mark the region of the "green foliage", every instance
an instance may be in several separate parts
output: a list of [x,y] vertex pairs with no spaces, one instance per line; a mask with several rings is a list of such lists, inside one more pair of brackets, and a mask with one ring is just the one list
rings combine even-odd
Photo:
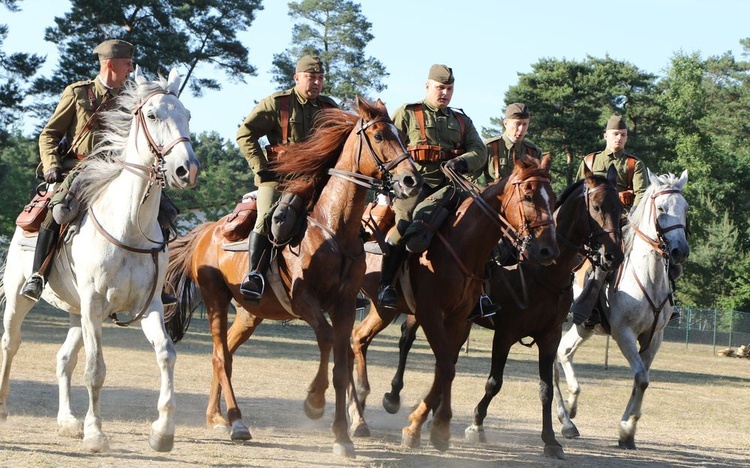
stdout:
[[193,138],[193,146],[196,156],[201,163],[202,167],[197,186],[193,189],[180,191],[170,191],[169,196],[173,198],[181,213],[178,218],[179,227],[183,235],[192,226],[203,220],[216,220],[231,211],[241,199],[242,195],[255,189],[253,182],[253,175],[246,161],[237,147],[219,136],[217,132],[205,132]]
[[[166,76],[173,67],[180,69],[183,79],[182,90],[188,85],[193,95],[200,96],[203,89],[220,89],[220,83],[215,77],[215,70],[224,71],[230,81],[244,82],[245,77],[255,75],[256,70],[248,61],[248,51],[235,34],[247,30],[254,19],[256,11],[262,8],[260,0],[205,0],[188,2],[173,0],[126,0],[115,2],[104,0],[71,0],[71,11],[55,19],[55,25],[46,29],[45,40],[58,44],[60,58],[56,70],[48,77],[36,80],[35,92],[58,95],[66,85],[74,81],[94,76],[98,73],[98,64],[91,52],[98,43],[110,38],[121,38],[134,44],[136,48],[135,61],[154,77],[158,72]],[[41,115],[48,115],[49,109],[43,105],[37,112]]]
[[[31,78],[36,72],[40,65],[44,62],[44,58],[38,55],[25,53],[18,53],[8,54],[3,51],[2,47],[8,35],[8,26],[0,23],[0,144],[10,135],[9,127],[18,120],[20,115],[26,108],[23,103],[25,97],[30,87],[29,83]],[[15,0],[2,0],[2,4],[11,12],[19,11]]]
[[0,187],[2,187],[2,203],[0,203],[0,246],[7,246],[15,229],[15,219],[22,209],[31,199],[34,190],[39,182],[35,177],[34,170],[39,160],[38,153],[38,148],[36,140],[23,137],[17,133],[9,136],[4,145],[0,145]]
[[292,46],[282,53],[274,55],[272,74],[280,89],[287,89],[294,85],[293,77],[297,59],[306,54],[320,56],[324,66],[326,83],[324,92],[344,102],[352,100],[355,96],[368,97],[371,91],[380,92],[387,87],[380,81],[388,75],[384,65],[377,59],[365,56],[364,50],[373,37],[370,31],[372,26],[362,14],[360,5],[348,0],[304,0],[289,3],[289,17],[299,21],[294,25],[292,35]]

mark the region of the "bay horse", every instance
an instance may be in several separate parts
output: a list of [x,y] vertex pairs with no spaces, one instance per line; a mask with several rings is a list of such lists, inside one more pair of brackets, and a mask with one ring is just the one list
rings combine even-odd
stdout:
[[[86,357],[84,379],[89,395],[89,408],[82,426],[84,450],[98,452],[108,450],[108,441],[101,428],[100,395],[106,372],[102,348],[102,321],[109,316],[130,314],[127,323],[139,321],[146,337],[154,349],[161,376],[158,406],[159,418],[151,424],[150,446],[157,451],[170,451],[173,446],[175,427],[174,367],[176,356],[174,346],[164,327],[160,293],[166,271],[167,249],[157,217],[163,185],[183,189],[195,185],[200,166],[190,143],[189,122],[190,114],[177,97],[181,79],[175,68],[168,77],[150,83],[136,67],[135,82],[128,82],[119,95],[114,109],[102,113],[103,141],[81,165],[82,170],[76,181],[82,188],[77,194],[84,209],[53,258],[48,282],[42,296],[45,301],[71,315],[67,337],[57,356],[57,375],[60,395],[57,422],[61,433],[80,437],[81,423],[73,414],[70,399],[71,376],[83,345]],[[10,244],[3,282],[5,297],[2,374],[0,386],[0,418],[6,420],[11,364],[21,344],[21,324],[34,303],[19,293],[31,272],[35,238],[28,237],[17,227]]]
[[[430,441],[440,452],[449,449],[451,410],[451,389],[460,348],[467,338],[470,327],[468,316],[480,297],[486,262],[505,230],[517,242],[523,233],[524,241],[515,243],[521,253],[532,262],[548,264],[559,255],[552,212],[556,197],[551,188],[549,174],[550,158],[546,155],[542,161],[526,157],[517,159],[511,176],[484,189],[478,197],[470,197],[463,201],[456,212],[451,214],[436,232],[433,242],[423,254],[409,256],[398,284],[401,292],[397,309],[379,308],[375,303],[367,316],[352,332],[353,348],[357,365],[357,395],[362,407],[370,390],[366,366],[366,351],[371,340],[401,313],[413,314],[422,326],[436,359],[435,376],[431,389],[409,417],[410,425],[402,429],[402,444],[412,448],[420,446],[421,428],[430,411],[434,409]],[[377,297],[381,257],[368,254],[368,270],[362,290],[371,298]],[[365,424],[363,416],[355,414],[356,406],[351,405],[354,426]]]
[[[668,274],[670,262],[681,266],[691,253],[687,241],[687,213],[690,207],[681,193],[689,177],[686,169],[679,178],[671,174],[657,176],[649,173],[650,185],[644,194],[642,201],[629,215],[629,223],[623,230],[625,257],[617,282],[605,288],[608,307],[602,307],[603,324],[608,324],[610,332],[630,366],[634,378],[631,396],[619,424],[619,448],[635,449],[635,434],[644,395],[649,383],[649,369],[662,343],[664,330],[673,314],[672,289]],[[578,430],[571,420],[577,411],[580,386],[574,372],[573,359],[576,350],[597,331],[605,333],[607,329],[598,324],[595,329],[580,325],[573,327],[563,336],[558,348],[555,378],[558,416],[563,424],[563,435],[570,438],[579,436]],[[564,370],[568,386],[568,400],[564,400],[559,384],[559,371]]]
[[[231,379],[233,352],[249,338],[264,319],[283,320],[298,318],[308,323],[314,330],[320,351],[320,361],[317,373],[309,387],[304,407],[307,416],[315,420],[323,415],[328,377],[328,363],[332,347],[334,358],[333,381],[336,397],[335,411],[332,429],[335,439],[332,451],[338,455],[354,457],[354,448],[347,431],[346,392],[352,381],[352,367],[350,338],[356,312],[356,299],[365,271],[365,258],[360,233],[360,221],[366,205],[367,186],[377,185],[386,190],[392,189],[398,197],[415,196],[421,185],[421,179],[381,101],[373,104],[357,99],[358,116],[336,108],[322,111],[313,133],[308,140],[289,147],[286,157],[279,160],[273,168],[278,174],[295,174],[293,189],[309,200],[314,192],[320,192],[308,218],[308,226],[299,247],[282,249],[271,268],[267,282],[275,286],[267,289],[259,303],[245,301],[239,287],[248,266],[248,253],[228,251],[222,247],[221,222],[204,223],[175,243],[170,250],[169,278],[182,299],[180,305],[183,315],[191,312],[198,299],[196,286],[205,305],[213,341],[213,374],[206,417],[208,427],[228,427],[232,440],[250,440],[251,436],[236,401]],[[227,330],[229,304],[233,299],[240,306],[233,325]],[[226,419],[221,413],[220,396],[223,391],[227,412]]]

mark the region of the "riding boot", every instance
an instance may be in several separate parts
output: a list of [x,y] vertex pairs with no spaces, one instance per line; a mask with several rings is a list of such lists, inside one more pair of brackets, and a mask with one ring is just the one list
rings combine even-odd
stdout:
[[45,287],[49,271],[49,267],[45,265],[45,260],[54,253],[56,243],[59,233],[59,226],[53,222],[51,228],[41,227],[39,231],[35,251],[33,267],[33,273],[26,281],[21,290],[21,294],[25,297],[35,302],[39,300]]
[[406,246],[399,244],[389,244],[389,253],[383,257],[381,269],[381,275],[378,292],[378,305],[387,308],[396,308],[398,300],[398,293],[396,289],[393,285],[395,278],[406,254]]
[[573,323],[576,325],[581,325],[588,319],[599,298],[599,293],[607,277],[607,273],[598,268],[594,268],[593,271],[588,271],[583,289],[573,302],[570,309],[573,315]]
[[271,248],[271,244],[267,236],[256,232],[252,231],[249,238],[249,250],[250,262],[248,275],[245,278],[240,286],[240,290],[247,300],[255,301],[259,301],[265,289],[265,280],[263,276],[266,272],[270,264]]

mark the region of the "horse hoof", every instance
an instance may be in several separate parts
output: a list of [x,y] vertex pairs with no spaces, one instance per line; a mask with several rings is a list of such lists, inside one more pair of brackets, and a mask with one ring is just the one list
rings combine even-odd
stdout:
[[230,437],[232,441],[246,441],[252,439],[251,433],[243,421],[238,419],[232,425],[230,432]]
[[109,451],[109,447],[107,439],[103,434],[97,434],[99,435],[84,437],[82,445],[82,450],[87,452],[94,453],[100,453]]
[[152,432],[149,438],[149,444],[151,448],[155,451],[160,452],[168,452],[173,449],[174,441],[174,434],[161,434]]
[[486,436],[483,426],[475,425],[470,425],[465,430],[465,440],[472,443],[487,443]]
[[619,448],[629,450],[636,450],[636,445],[633,440],[619,440],[618,443]]
[[421,448],[421,437],[417,435],[417,436],[410,434],[404,429],[402,432],[402,446],[407,448],[416,449]]
[[443,434],[438,433],[434,429],[431,433],[431,443],[435,449],[441,452],[446,452],[449,448],[450,445],[449,432],[447,437]]
[[385,410],[390,414],[396,414],[400,409],[400,396],[392,396],[391,393],[385,393],[383,399],[382,404]]
[[562,447],[556,446],[544,446],[544,457],[548,458],[564,460],[566,458]]
[[335,442],[333,445],[333,452],[335,455],[347,458],[355,458],[355,453],[354,446],[352,442],[348,442],[344,443]]
[[572,439],[575,438],[580,437],[580,433],[576,426],[572,425],[568,427],[563,427],[562,431],[561,431],[563,436],[568,439]]
[[305,414],[309,419],[314,420],[320,419],[324,414],[324,406],[320,408],[313,408],[306,399],[304,402],[304,410]]
[[2,412],[0,412],[0,423],[2,423],[6,422],[8,417],[8,413],[4,411]]
[[362,438],[371,437],[371,435],[369,427],[366,423],[361,423],[352,429],[352,436],[355,437]]

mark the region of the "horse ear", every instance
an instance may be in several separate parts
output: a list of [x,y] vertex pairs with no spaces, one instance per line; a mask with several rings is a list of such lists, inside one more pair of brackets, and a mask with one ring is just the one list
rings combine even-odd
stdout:
[[181,78],[176,68],[173,68],[169,74],[167,86],[167,92],[176,96],[179,96],[179,91],[181,80]]
[[375,106],[387,115],[387,113],[388,113],[385,105],[381,99],[379,98],[378,98],[375,103]]
[[145,84],[149,81],[148,80],[143,73],[142,70],[139,65],[136,65],[135,71],[134,72],[135,82],[139,85]]
[[676,185],[676,187],[680,190],[682,190],[685,184],[687,183],[688,179],[688,171],[686,168],[682,173]]
[[649,180],[651,185],[661,185],[661,182],[658,176],[654,174],[649,170],[651,169],[647,169],[647,172]]
[[607,173],[607,178],[610,183],[615,186],[617,185],[617,171],[614,165],[613,164],[609,166]]
[[541,169],[546,172],[550,172],[549,171],[551,167],[551,160],[552,156],[550,152],[546,152],[542,154],[541,165]]

